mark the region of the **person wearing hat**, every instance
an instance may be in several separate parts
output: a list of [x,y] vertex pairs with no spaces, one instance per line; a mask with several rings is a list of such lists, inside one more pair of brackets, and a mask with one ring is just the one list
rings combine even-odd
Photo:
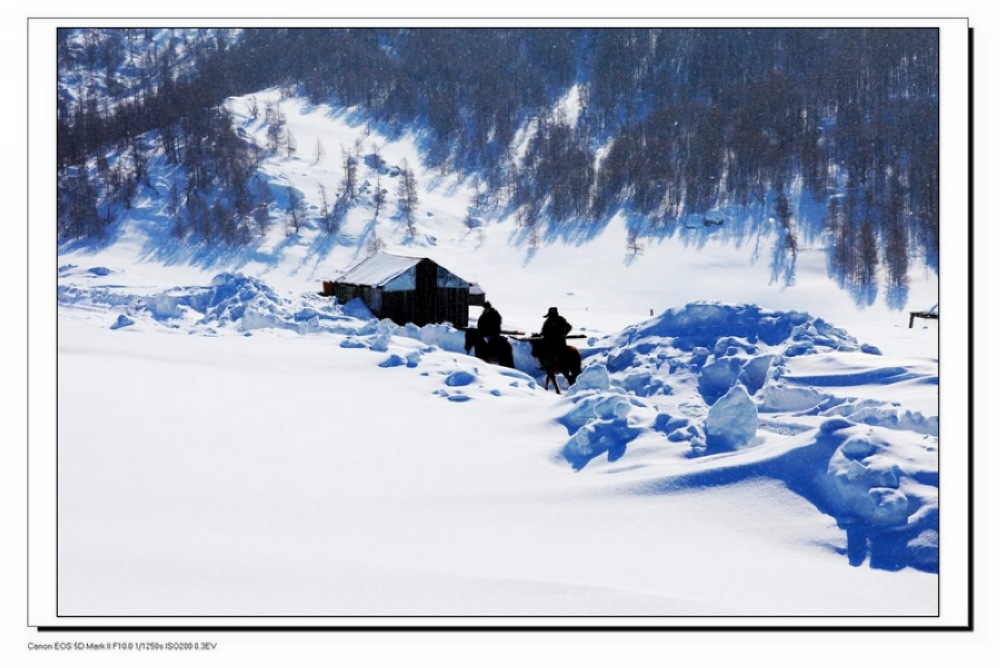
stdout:
[[545,320],[541,330],[541,334],[546,343],[548,343],[553,351],[559,351],[566,347],[566,337],[573,327],[558,312],[557,307],[550,307],[546,315],[544,316]]

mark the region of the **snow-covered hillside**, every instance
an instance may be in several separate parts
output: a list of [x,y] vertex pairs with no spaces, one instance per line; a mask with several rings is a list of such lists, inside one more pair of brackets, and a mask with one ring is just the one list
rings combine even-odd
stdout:
[[[556,303],[582,331],[609,334],[673,305],[705,299],[753,303],[766,308],[817,311],[830,322],[884,328],[887,339],[896,339],[894,329],[906,320],[904,308],[923,310],[937,303],[937,275],[914,260],[903,302],[891,308],[879,294],[872,301],[833,287],[827,268],[827,251],[822,237],[801,242],[792,279],[776,276],[772,252],[777,231],[769,207],[727,209],[725,226],[705,227],[698,221],[630,240],[630,221],[619,216],[602,225],[564,225],[540,230],[534,244],[514,213],[497,205],[486,218],[469,221],[469,204],[476,191],[475,179],[423,168],[417,135],[391,140],[379,134],[352,111],[316,105],[273,89],[227,101],[239,135],[260,148],[262,159],[258,172],[273,198],[266,235],[245,247],[219,248],[176,240],[166,195],[182,167],[154,152],[134,204],[124,215],[111,252],[118,263],[127,263],[140,276],[152,262],[166,281],[181,284],[233,269],[263,279],[276,288],[297,293],[318,290],[323,279],[335,278],[379,248],[400,255],[429,256],[456,273],[481,284],[514,328],[537,328],[547,307]],[[321,222],[324,198],[331,209],[345,177],[344,160],[347,155],[358,157],[357,195],[332,235]],[[396,190],[404,167],[414,175],[420,191],[413,234],[397,214]],[[270,105],[281,115],[284,137],[292,136],[295,149],[266,150],[271,123],[264,109]],[[60,255],[73,264],[100,263],[104,253],[97,246],[66,243]],[[800,220],[822,220],[824,211],[803,194],[792,192],[791,203]],[[288,209],[290,192],[300,199],[304,215],[297,231],[292,230]],[[385,199],[376,212],[375,191],[379,187]],[[859,337],[871,335],[851,329]]]
[[[59,613],[74,615],[645,615],[929,616],[937,613],[938,382],[936,321],[916,321],[878,300],[864,307],[829,278],[821,239],[799,248],[794,281],[775,280],[771,226],[751,237],[709,227],[627,243],[628,220],[529,240],[513,214],[468,224],[474,182],[422,167],[419,136],[388,140],[350,113],[268,91],[226,102],[244,139],[266,147],[269,120],[251,112],[253,100],[279,108],[297,148],[268,154],[258,169],[274,197],[274,224],[260,243],[229,252],[200,250],[175,239],[163,197],[177,165],[156,157],[118,236],[109,245],[64,246],[59,255]],[[585,373],[560,396],[548,390],[526,343],[515,342],[516,370],[493,366],[465,354],[463,333],[445,325],[401,327],[317,294],[322,284],[362,260],[373,248],[429,258],[482,286],[510,329],[538,331],[548,307],[557,306],[579,333]],[[359,156],[358,196],[333,236],[319,222],[325,190],[331,204],[349,152]],[[393,198],[403,168],[411,170],[420,187],[415,234],[395,214]],[[910,275],[908,308],[919,311],[937,303],[937,278],[916,265]],[[283,222],[291,191],[302,195],[307,220],[296,232]],[[768,210],[726,210],[729,225],[751,229]],[[375,189],[390,194],[375,216]],[[810,212],[809,202],[793,200],[793,209]]]

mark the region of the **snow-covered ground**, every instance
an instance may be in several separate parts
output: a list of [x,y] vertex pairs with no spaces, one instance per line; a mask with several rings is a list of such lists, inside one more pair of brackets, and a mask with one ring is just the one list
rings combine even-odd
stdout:
[[[617,219],[587,240],[544,238],[533,248],[511,217],[471,229],[464,223],[471,185],[422,168],[413,138],[391,142],[349,122],[350,116],[292,98],[279,102],[299,147],[299,157],[274,156],[261,165],[277,194],[294,186],[315,208],[321,183],[332,193],[343,147],[376,145],[389,167],[408,161],[421,186],[416,238],[388,213],[375,222],[364,204],[352,208],[336,244],[310,226],[291,236],[279,224],[260,246],[228,256],[202,256],[170,239],[162,204],[151,195],[135,207],[118,241],[106,248],[64,248],[58,257],[59,612],[64,615],[631,616],[935,616],[938,612],[938,334],[935,320],[915,323],[880,299],[864,309],[828,278],[820,242],[801,248],[794,284],[775,286],[770,265],[746,245],[774,243],[768,236],[740,241],[714,230],[644,241],[638,254],[627,251],[625,221]],[[455,273],[481,284],[511,330],[537,331],[549,306],[556,306],[585,338],[579,341],[586,373],[560,396],[546,389],[525,344],[515,343],[517,369],[502,369],[464,354],[462,333],[442,325],[399,327],[316,294],[321,284],[364,258],[369,236],[377,233],[392,253],[429,256]],[[937,277],[915,265],[908,309],[924,309],[938,303]],[[263,121],[239,118],[245,132],[265,144]],[[153,161],[153,183],[165,184],[172,167]],[[309,155],[320,139],[326,156]],[[239,116],[247,100],[229,105]]]
[[[60,613],[91,615],[933,615],[936,609],[936,520],[936,420],[897,403],[865,397],[872,385],[933,387],[934,366],[850,351],[809,353],[761,371],[758,418],[746,442],[732,452],[712,445],[709,415],[696,387],[718,393],[708,369],[750,359],[742,351],[699,366],[697,346],[689,353],[628,332],[588,357],[587,371],[572,391],[561,397],[540,387],[531,369],[506,370],[463,355],[460,334],[441,327],[394,328],[340,316],[310,296],[303,304],[280,304],[250,280],[223,308],[207,307],[207,323],[161,315],[166,297],[123,308],[76,295],[60,313]],[[221,327],[220,318],[243,312]],[[650,322],[662,330],[667,316]]]

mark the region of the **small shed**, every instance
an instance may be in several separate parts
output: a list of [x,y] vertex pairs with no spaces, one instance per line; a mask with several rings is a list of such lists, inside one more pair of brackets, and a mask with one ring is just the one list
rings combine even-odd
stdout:
[[335,297],[343,304],[359,297],[372,313],[381,318],[388,318],[400,325],[411,323],[421,326],[431,323],[449,322],[456,327],[468,327],[470,283],[428,258],[399,256],[386,253],[376,253],[351,269],[335,281],[324,281],[322,294]]
[[469,302],[471,306],[483,306],[486,302],[486,294],[483,288],[478,283],[472,282],[469,288]]

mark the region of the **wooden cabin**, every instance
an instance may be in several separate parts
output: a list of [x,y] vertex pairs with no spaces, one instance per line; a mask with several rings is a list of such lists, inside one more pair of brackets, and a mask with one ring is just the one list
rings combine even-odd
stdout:
[[387,318],[400,325],[411,323],[421,326],[431,323],[449,322],[456,327],[468,327],[470,283],[428,258],[409,257],[377,252],[333,281],[324,281],[322,294],[336,297],[339,303],[344,304],[359,297],[376,317]]

